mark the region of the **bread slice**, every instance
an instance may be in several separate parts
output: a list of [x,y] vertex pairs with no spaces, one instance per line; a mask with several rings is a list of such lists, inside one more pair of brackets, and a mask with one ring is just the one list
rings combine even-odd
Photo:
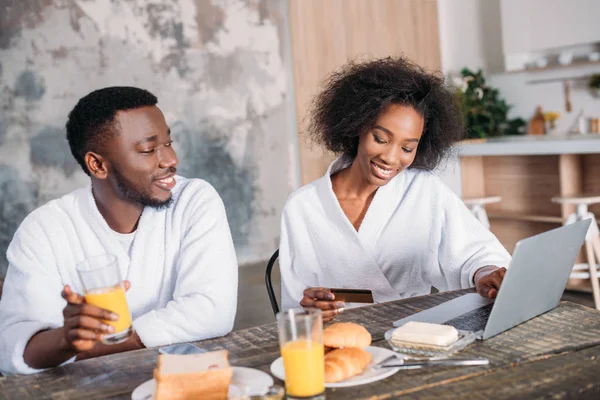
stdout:
[[342,348],[350,347],[359,348],[364,348],[370,345],[372,340],[371,335],[366,328],[359,324],[348,322],[344,322],[342,323],[334,323],[323,330],[323,343],[325,347]]
[[159,354],[157,367],[154,371],[154,377],[157,383],[155,400],[175,400],[200,399],[218,400],[227,399],[229,387],[231,382],[233,373],[228,361],[228,354],[226,350],[200,354],[180,355]]
[[457,341],[458,339],[458,331],[452,326],[430,323],[418,322],[414,321],[410,321],[392,332],[392,341],[396,342],[411,343],[416,343],[434,346],[448,346]]
[[325,382],[330,383],[339,382],[349,378],[363,373],[373,358],[369,352],[358,348],[346,347],[347,348],[333,350],[326,355],[324,359],[325,363]]

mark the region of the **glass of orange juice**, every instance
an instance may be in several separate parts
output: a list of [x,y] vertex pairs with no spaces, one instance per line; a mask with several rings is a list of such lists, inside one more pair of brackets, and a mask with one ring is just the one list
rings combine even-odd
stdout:
[[324,399],[324,348],[322,338],[322,319],[321,310],[316,308],[295,308],[279,313],[277,317],[280,347],[284,365],[285,375],[285,383],[287,398],[296,399]]
[[77,270],[84,287],[84,296],[87,303],[112,312],[118,315],[118,320],[114,321],[105,320],[104,322],[114,327],[115,333],[108,335],[104,335],[102,341],[107,344],[114,344],[124,342],[132,333],[132,320],[126,299],[125,293],[125,289],[116,257],[110,254],[105,254],[86,259],[77,265]]

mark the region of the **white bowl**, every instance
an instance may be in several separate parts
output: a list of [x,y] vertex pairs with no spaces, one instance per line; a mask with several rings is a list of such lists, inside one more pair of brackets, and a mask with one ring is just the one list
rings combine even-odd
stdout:
[[543,68],[547,66],[548,62],[549,61],[545,58],[540,58],[535,61],[535,65],[540,68]]
[[561,53],[558,58],[559,63],[562,65],[566,65],[571,63],[573,58],[573,54],[571,53]]

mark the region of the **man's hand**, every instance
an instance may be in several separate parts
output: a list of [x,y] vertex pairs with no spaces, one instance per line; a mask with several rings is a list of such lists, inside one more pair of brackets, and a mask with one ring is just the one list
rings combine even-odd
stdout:
[[487,266],[481,268],[475,273],[474,280],[477,292],[483,297],[495,299],[497,295],[503,280],[506,273],[506,268],[494,266]]
[[[63,330],[64,334],[61,344],[61,348],[68,350],[72,350],[78,353],[91,350],[98,342],[102,340],[103,335],[114,333],[114,327],[104,321],[116,321],[120,317],[114,313],[86,303],[84,297],[72,291],[68,285],[63,288],[62,296],[67,302],[67,306],[63,309],[64,323]],[[126,291],[130,285],[128,281],[124,282]]]
[[345,306],[345,302],[335,302],[335,296],[328,289],[322,288],[307,288],[304,292],[304,296],[300,303],[301,306],[306,307],[314,307],[322,309],[322,316],[323,322],[328,322],[334,319],[339,313],[343,312]]
[[[64,325],[58,328],[41,331],[33,335],[26,346],[23,355],[25,363],[34,369],[50,368],[55,367],[75,356],[77,360],[137,349],[144,347],[138,336],[134,334],[126,341],[120,344],[106,345],[100,342],[103,335],[114,332],[104,320],[112,320],[111,312],[85,303],[85,298],[73,292],[69,286],[65,286],[62,293],[68,304],[63,310],[64,320]],[[126,280],[124,284],[126,291],[131,286]]]

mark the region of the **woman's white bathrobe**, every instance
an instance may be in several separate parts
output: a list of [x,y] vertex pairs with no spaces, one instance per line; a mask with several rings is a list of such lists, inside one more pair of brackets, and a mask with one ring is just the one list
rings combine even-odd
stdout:
[[279,257],[282,281],[282,309],[298,306],[306,287],[331,287],[372,289],[376,303],[430,293],[432,285],[440,291],[472,287],[474,273],[478,268],[488,265],[508,266],[511,257],[496,238],[473,216],[460,199],[432,173],[413,169],[406,170],[378,189],[357,232],[345,215],[333,191],[330,176],[350,164],[350,160],[342,156],[332,163],[323,177],[299,189],[289,197],[282,214],[280,249]]
[[133,326],[145,346],[152,347],[178,342],[195,341],[227,334],[232,329],[237,305],[238,267],[224,207],[221,199],[213,187],[203,180],[176,177],[177,183],[172,192],[174,201],[169,208],[158,210],[148,207],[144,209],[137,228],[130,256],[98,211],[89,186],[52,201],[31,213],[19,227],[7,251],[9,266],[0,303],[0,370],[3,374],[39,372],[24,364],[23,353],[27,342],[36,332],[63,326],[62,312],[67,302],[60,296],[65,284],[77,292],[83,294],[83,289],[76,270],[76,264],[88,257],[110,252],[117,256],[123,279],[131,281],[131,287],[126,294],[133,320]]

